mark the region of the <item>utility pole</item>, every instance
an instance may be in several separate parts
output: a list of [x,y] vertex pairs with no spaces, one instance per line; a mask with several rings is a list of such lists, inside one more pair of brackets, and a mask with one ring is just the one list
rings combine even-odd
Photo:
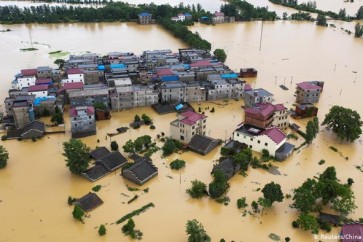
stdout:
[[263,32],[263,19],[261,25],[261,29],[260,42],[259,51],[261,51],[262,42]]

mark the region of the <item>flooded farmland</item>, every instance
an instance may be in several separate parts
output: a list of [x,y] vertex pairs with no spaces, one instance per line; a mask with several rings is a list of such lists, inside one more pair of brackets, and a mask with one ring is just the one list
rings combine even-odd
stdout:
[[[281,184],[283,193],[289,194],[304,181],[331,166],[335,166],[340,180],[344,183],[350,176],[355,182],[352,187],[356,195],[357,210],[350,216],[356,220],[363,215],[363,193],[359,186],[363,181],[363,173],[354,167],[363,165],[363,137],[352,144],[341,143],[322,127],[318,136],[309,147],[301,149],[282,163],[274,163],[281,175],[275,175],[259,169],[249,169],[247,178],[238,174],[230,180],[231,187],[228,194],[232,202],[227,206],[206,198],[199,200],[191,199],[184,191],[190,187],[190,181],[196,179],[209,183],[211,179],[210,173],[215,162],[219,157],[219,148],[204,156],[189,152],[162,159],[160,151],[152,156],[160,174],[139,189],[149,188],[149,192],[127,190],[126,184],[135,187],[120,176],[120,170],[94,183],[73,175],[67,169],[62,152],[62,143],[70,138],[70,124],[66,123],[66,135],[48,135],[38,142],[26,141],[0,141],[9,151],[10,157],[7,168],[0,171],[0,204],[1,226],[0,241],[129,241],[121,232],[121,226],[113,223],[120,217],[151,202],[155,203],[154,207],[134,218],[136,227],[144,233],[143,241],[186,241],[185,225],[187,220],[196,218],[214,240],[257,242],[272,241],[267,237],[272,232],[284,238],[288,236],[294,241],[315,241],[310,233],[292,229],[291,222],[297,218],[296,210],[289,208],[292,199],[286,199],[261,214],[243,216],[236,206],[236,199],[246,196],[248,205],[262,195],[257,189],[272,181]],[[341,105],[358,111],[363,116],[360,93],[363,87],[363,68],[360,60],[363,55],[363,39],[355,39],[338,29],[317,27],[314,23],[303,23],[278,21],[264,23],[260,50],[261,22],[226,24],[214,26],[196,25],[190,28],[212,43],[212,48],[224,48],[228,56],[226,64],[236,71],[241,67],[255,67],[258,71],[258,77],[246,80],[254,87],[262,87],[274,94],[275,103],[282,103],[289,108],[293,106],[295,83],[310,80],[325,81],[324,91],[318,103],[320,121],[332,105]],[[0,30],[10,28],[15,31],[0,34],[0,40],[2,73],[0,77],[2,100],[5,96],[13,77],[20,69],[52,64],[54,60],[49,58],[48,52],[58,50],[74,53],[89,51],[104,54],[110,51],[132,51],[139,55],[145,49],[170,49],[174,51],[186,46],[158,26],[142,26],[126,23],[93,24],[29,25],[0,26]],[[97,135],[82,139],[89,147],[104,146],[109,147],[111,140],[105,136],[121,126],[127,126],[136,114],[148,114],[154,120],[156,131],[145,127],[112,137],[121,146],[128,140],[148,133],[154,140],[159,132],[169,133],[169,123],[175,118],[175,114],[158,115],[150,108],[136,108],[130,110],[114,112],[111,120],[97,122]],[[216,113],[206,111],[208,136],[225,140],[230,138],[233,131],[243,119],[242,101],[229,100],[210,103],[192,103],[196,107],[215,107]],[[90,192],[95,185],[101,185],[102,189],[97,193],[105,203],[90,213],[82,225],[71,216],[72,209],[67,203],[68,196],[79,197]],[[175,172],[167,165],[175,158],[184,159],[187,163],[183,170]],[[33,41],[39,43],[37,52],[20,52],[20,48],[29,47],[29,32],[30,28]],[[100,224],[106,224],[107,234],[103,237],[98,236],[97,229]],[[331,150],[329,146],[335,146],[348,160]],[[291,120],[303,127],[308,120]],[[135,194],[140,196],[134,203],[126,204]],[[285,91],[280,88],[279,84],[284,84],[290,89]],[[327,160],[323,166],[317,163],[322,159]],[[333,229],[331,234],[339,234],[339,229]]]

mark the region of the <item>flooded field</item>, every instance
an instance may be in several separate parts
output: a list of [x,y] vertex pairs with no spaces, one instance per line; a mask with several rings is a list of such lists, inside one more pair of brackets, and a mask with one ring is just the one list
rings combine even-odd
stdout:
[[[296,219],[297,212],[289,207],[293,200],[287,199],[260,214],[243,216],[236,206],[236,199],[246,196],[248,205],[263,194],[255,190],[274,180],[281,185],[284,193],[289,194],[304,181],[331,166],[335,166],[340,180],[344,182],[350,177],[354,179],[353,189],[356,195],[357,210],[350,216],[355,220],[363,215],[363,192],[359,186],[363,181],[363,173],[354,167],[363,164],[363,137],[352,144],[341,143],[322,127],[318,136],[309,147],[300,150],[282,163],[275,163],[281,175],[275,175],[259,169],[249,169],[247,178],[238,174],[230,180],[230,204],[225,206],[210,199],[192,200],[185,192],[191,180],[198,179],[206,183],[211,181],[210,173],[215,162],[219,157],[219,148],[204,156],[189,152],[162,159],[159,152],[152,156],[160,174],[140,188],[149,188],[149,192],[129,192],[124,184],[135,187],[120,176],[120,170],[94,183],[73,175],[67,169],[62,152],[62,143],[70,138],[70,124],[66,123],[66,135],[50,135],[36,142],[28,141],[12,141],[0,142],[9,150],[10,158],[7,168],[0,171],[0,202],[1,226],[0,241],[129,241],[121,232],[121,226],[113,223],[122,216],[151,202],[156,206],[134,218],[136,225],[144,234],[143,241],[186,241],[185,225],[187,220],[195,218],[200,221],[213,240],[259,242],[272,241],[267,237],[271,233],[278,234],[282,239],[288,235],[293,241],[316,241],[310,233],[292,229],[291,222]],[[197,25],[191,28],[212,43],[213,48],[225,48],[228,56],[226,64],[236,71],[241,67],[255,67],[258,71],[258,78],[246,80],[254,87],[263,87],[274,94],[276,103],[284,103],[289,109],[293,105],[295,83],[310,80],[325,81],[325,88],[318,105],[320,121],[332,105],[342,105],[356,110],[363,116],[360,93],[363,87],[363,69],[361,62],[363,40],[354,38],[337,29],[319,27],[312,23],[281,22],[264,22],[262,43],[260,48],[261,22],[226,24],[214,26]],[[13,76],[22,68],[28,68],[40,65],[52,65],[53,60],[49,59],[48,52],[60,49],[73,53],[89,51],[105,54],[109,51],[133,51],[138,54],[145,49],[171,49],[175,51],[185,45],[157,26],[140,26],[133,24],[105,24],[33,25],[14,25],[9,27],[15,31],[8,33],[0,33],[0,49],[6,58],[2,58],[1,91],[0,98],[4,98]],[[154,119],[156,131],[145,127],[112,137],[121,146],[128,140],[147,133],[154,138],[161,132],[169,133],[169,122],[175,119],[175,114],[159,116],[150,108],[138,108],[120,112],[114,112],[111,120],[97,122],[97,135],[82,139],[90,147],[109,146],[111,141],[106,135],[121,126],[127,126],[136,114],[147,114]],[[243,119],[242,101],[231,100],[227,102],[192,104],[196,107],[215,107],[216,113],[206,111],[208,136],[225,140],[229,138],[236,127]],[[98,194],[105,203],[90,213],[84,225],[72,219],[72,209],[67,203],[68,196],[79,197],[89,192],[96,185],[103,185]],[[20,48],[29,45],[28,26],[31,30],[33,40],[42,44],[37,52],[20,52]],[[187,163],[183,170],[176,172],[171,170],[168,165],[175,158],[184,159]],[[106,224],[107,232],[105,237],[98,237],[97,228],[100,224]],[[350,159],[346,160],[328,147],[333,146]],[[136,194],[140,196],[136,201],[128,205],[126,204]],[[302,127],[308,120],[292,120]],[[290,89],[286,92],[278,87],[283,83]],[[323,166],[317,163],[322,159],[327,160]],[[339,234],[339,229],[333,229],[331,234]],[[10,26],[0,25],[1,30]]]

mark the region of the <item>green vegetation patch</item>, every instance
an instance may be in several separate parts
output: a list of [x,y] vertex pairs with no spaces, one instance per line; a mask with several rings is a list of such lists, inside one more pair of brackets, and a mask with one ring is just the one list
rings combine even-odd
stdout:
[[25,52],[30,51],[35,51],[39,49],[36,48],[22,48],[19,50]]
[[117,219],[116,224],[119,224],[131,218],[140,214],[145,211],[149,208],[151,207],[155,207],[156,206],[152,203],[150,203],[144,206],[139,209],[133,211],[125,215],[118,220]]
[[97,192],[101,190],[102,186],[101,185],[97,185],[91,189],[96,192]]
[[70,54],[69,52],[59,50],[57,51],[50,52],[48,53],[51,59],[52,58],[58,58],[56,59],[64,57]]

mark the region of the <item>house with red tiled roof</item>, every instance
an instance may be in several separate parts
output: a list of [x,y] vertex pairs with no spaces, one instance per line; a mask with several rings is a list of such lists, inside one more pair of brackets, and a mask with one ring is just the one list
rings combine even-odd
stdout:
[[340,235],[341,237],[341,241],[344,242],[363,242],[363,224],[361,223],[349,223],[351,224],[346,224],[342,226],[342,230]]
[[279,128],[275,127],[264,129],[254,126],[247,124],[242,124],[233,132],[233,140],[242,143],[246,144],[252,150],[257,152],[261,152],[266,149],[269,153],[269,154],[275,157],[279,160],[283,160],[287,158],[293,151],[294,145],[286,142],[286,136]]
[[69,69],[66,71],[67,75],[68,78],[62,80],[62,83],[66,83],[81,82],[84,84],[84,73],[81,69],[77,68],[71,68],[73,69]]
[[276,104],[276,105],[269,103],[259,104],[255,106],[251,107],[245,108],[245,124],[253,125],[259,128],[263,128],[264,129],[270,127],[286,128],[289,124],[288,119],[287,108],[282,104]]
[[206,122],[207,116],[191,111],[187,111],[182,113],[178,114],[178,118],[170,123],[171,137],[184,143],[189,143],[195,134],[204,135],[206,134]]
[[322,89],[323,88],[319,86],[313,82],[300,82],[302,83],[297,83],[296,90],[295,95],[296,93],[296,102],[299,103],[316,103],[320,100],[319,99]]
[[15,77],[15,79],[12,83],[12,88],[20,90],[25,87],[29,87],[30,86],[35,85],[37,72],[37,69],[23,69],[19,75],[18,73]]
[[28,94],[31,95],[35,95],[36,98],[43,97],[49,96],[48,95],[48,85],[46,84],[42,84],[44,85],[35,85],[29,86],[28,90]]
[[71,126],[72,138],[79,138],[97,134],[96,133],[96,129],[95,112],[94,108],[91,106],[82,106],[78,107],[72,108],[69,111],[69,115],[71,122]]

